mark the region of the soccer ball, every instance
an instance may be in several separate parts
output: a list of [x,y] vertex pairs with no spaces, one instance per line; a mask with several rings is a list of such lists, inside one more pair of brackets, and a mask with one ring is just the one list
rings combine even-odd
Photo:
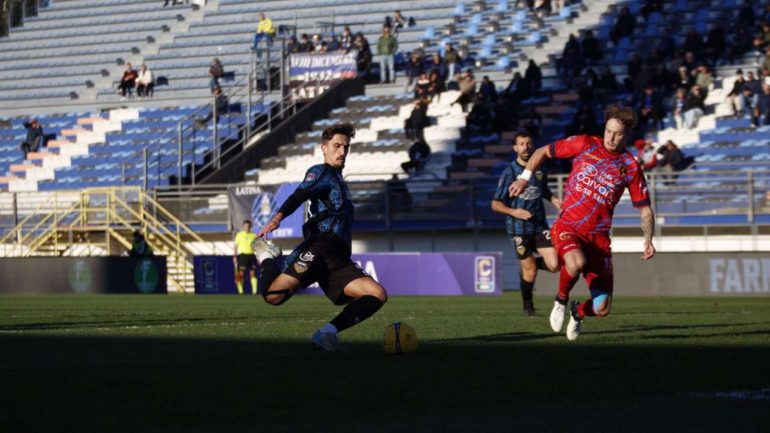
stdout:
[[415,329],[406,323],[396,322],[386,326],[384,331],[383,346],[384,350],[388,353],[395,354],[409,354],[416,351],[418,344],[418,338]]

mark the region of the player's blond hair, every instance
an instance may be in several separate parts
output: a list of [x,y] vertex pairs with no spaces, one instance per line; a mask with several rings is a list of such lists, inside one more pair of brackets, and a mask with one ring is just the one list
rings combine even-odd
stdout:
[[637,120],[636,114],[632,108],[620,106],[616,104],[612,104],[607,107],[604,115],[605,123],[614,118],[623,124],[626,132],[629,133],[636,126]]

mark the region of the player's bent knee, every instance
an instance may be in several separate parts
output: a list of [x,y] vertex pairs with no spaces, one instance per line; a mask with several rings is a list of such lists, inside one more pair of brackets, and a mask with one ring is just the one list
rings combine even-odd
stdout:
[[285,301],[285,296],[280,294],[276,294],[266,293],[264,297],[265,302],[269,304],[274,306],[278,306],[284,303]]

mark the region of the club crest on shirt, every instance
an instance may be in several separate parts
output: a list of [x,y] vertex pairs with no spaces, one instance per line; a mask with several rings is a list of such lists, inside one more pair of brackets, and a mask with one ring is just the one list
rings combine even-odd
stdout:
[[309,172],[306,177],[305,180],[307,182],[308,182],[312,181],[316,179],[316,174],[313,172]]
[[294,270],[298,273],[303,273],[307,271],[308,269],[308,264],[304,262],[300,261],[296,261],[293,266]]
[[627,167],[623,165],[621,165],[619,169],[619,172],[621,177],[625,177],[628,171]]
[[572,234],[568,232],[563,232],[559,234],[559,239],[563,241],[568,239],[571,238]]
[[537,171],[536,173],[535,171],[535,176],[538,181],[540,181],[542,180],[544,175],[542,171]]
[[525,246],[521,245],[516,247],[517,252],[519,255],[523,255],[524,254],[526,250]]

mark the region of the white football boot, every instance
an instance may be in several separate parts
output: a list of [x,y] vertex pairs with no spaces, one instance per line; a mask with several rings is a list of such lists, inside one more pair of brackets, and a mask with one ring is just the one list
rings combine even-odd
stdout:
[[270,241],[265,240],[257,238],[253,241],[251,245],[255,255],[257,259],[261,262],[266,256],[270,256],[274,259],[282,255],[282,251],[280,246],[276,245]]
[[582,330],[582,319],[577,319],[576,317],[578,302],[573,300],[570,307],[571,312],[570,316],[570,320],[567,327],[566,334],[568,340],[573,341],[577,339],[580,334]]
[[553,308],[550,315],[550,324],[553,331],[557,333],[561,332],[564,323],[564,319],[566,310],[566,304],[563,304],[555,300]]

